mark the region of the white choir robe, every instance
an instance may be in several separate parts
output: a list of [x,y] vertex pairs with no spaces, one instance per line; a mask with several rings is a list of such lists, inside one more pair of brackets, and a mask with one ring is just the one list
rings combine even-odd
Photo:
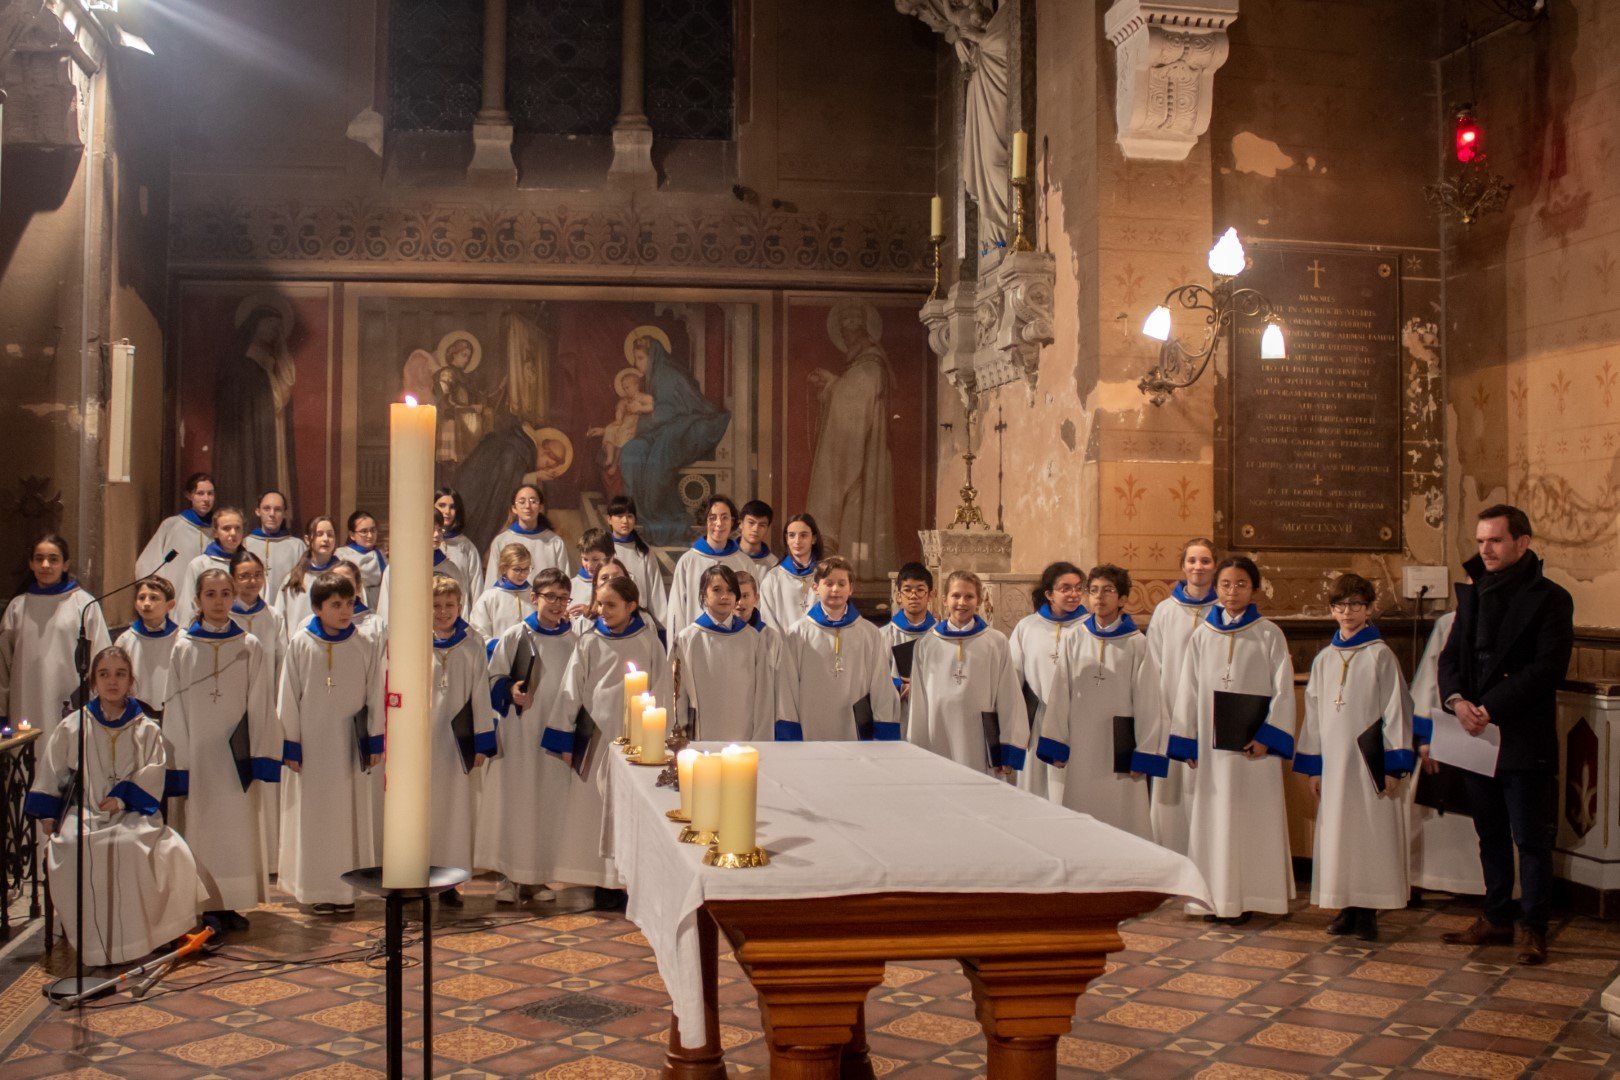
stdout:
[[357,602],[354,613],[353,624],[362,634],[381,644],[385,644],[387,639],[387,621],[377,612],[367,607],[362,603]]
[[216,542],[211,542],[203,553],[193,558],[185,570],[177,590],[175,613],[179,622],[189,625],[199,614],[197,603],[197,582],[204,572],[211,569],[221,569],[229,575],[231,558],[234,553],[227,551]]
[[[88,966],[123,964],[150,953],[196,927],[200,902],[205,894],[191,850],[163,821],[160,809],[167,763],[163,734],[132,700],[118,717],[106,718],[95,700],[85,709],[59,721],[46,736],[24,810],[31,817],[59,822],[58,832],[49,838],[44,855],[56,917],[75,947],[78,816],[76,806],[64,806],[62,795],[72,779],[78,757],[79,723],[88,716],[85,806],[86,813],[85,940],[81,951]],[[121,800],[121,810],[101,811],[97,807],[108,796]]]
[[[1236,917],[1247,911],[1285,915],[1294,893],[1283,783],[1283,761],[1293,755],[1295,720],[1293,669],[1283,632],[1251,605],[1244,614],[1228,623],[1220,606],[1214,606],[1188,642],[1184,675],[1179,681],[1167,751],[1170,758],[1199,762],[1191,807],[1188,855],[1206,879],[1217,916]],[[1214,749],[1214,692],[1218,690],[1269,696],[1270,711],[1255,740],[1268,749],[1267,756],[1252,761],[1240,752]]]
[[1404,791],[1390,797],[1377,794],[1356,740],[1372,725],[1382,722],[1383,765],[1391,777],[1409,776],[1415,765],[1411,728],[1412,703],[1397,659],[1375,627],[1367,627],[1347,641],[1336,632],[1330,644],[1314,659],[1305,693],[1305,712],[1293,765],[1295,772],[1321,778],[1321,794],[1315,823],[1311,904],[1328,909],[1355,907],[1390,910],[1405,908],[1410,899],[1407,807]]
[[[271,702],[273,706],[279,687],[287,643],[287,636],[281,613],[261,597],[250,607],[243,606],[240,600],[233,604],[230,614],[232,621],[258,640],[272,660]],[[264,789],[259,792],[259,817],[265,862],[269,874],[277,871],[280,841],[280,792]]]
[[772,739],[777,712],[769,666],[770,640],[734,616],[722,627],[706,612],[676,635],[671,657],[675,693],[671,725],[694,723],[694,741],[748,742]]
[[502,576],[477,598],[467,622],[488,643],[492,643],[509,629],[518,624],[535,610],[532,600],[532,589],[528,582],[515,585]]
[[[474,587],[471,582],[461,579],[461,568],[440,549],[435,549],[432,574],[450,577],[459,586],[465,608],[465,598],[471,594]],[[380,599],[374,603],[367,601],[370,607],[374,609],[378,618],[387,623],[390,603],[388,584],[390,580],[387,570],[384,570],[378,591]]]
[[[277,800],[281,774],[282,738],[274,707],[274,660],[261,641],[232,622],[224,633],[195,622],[180,635],[171,665],[163,730],[172,748],[170,793],[185,797],[185,824],[181,830],[194,855],[208,894],[201,910],[245,910],[268,899],[268,866],[263,845],[261,807]],[[242,718],[247,717],[253,783],[244,792],[229,740]]]
[[767,724],[760,738],[770,740],[775,738],[775,721],[789,715],[784,695],[790,696],[798,683],[794,657],[786,645],[786,636],[781,628],[767,625],[756,609],[748,625],[762,638],[765,648],[765,672],[767,699],[774,718],[773,723]]
[[167,616],[160,631],[150,631],[138,617],[113,643],[128,652],[131,658],[135,680],[131,695],[140,702],[144,714],[161,722],[164,709],[163,696],[172,655],[180,634],[179,626]]
[[785,631],[806,614],[817,599],[813,589],[813,573],[817,563],[801,568],[790,557],[777,563],[758,581],[759,611],[767,624]]
[[379,547],[368,548],[352,542],[337,547],[335,556],[360,568],[363,587],[362,599],[372,608],[379,608],[387,569],[386,559]]
[[664,625],[679,630],[694,622],[703,609],[700,584],[702,573],[717,562],[736,570],[753,570],[750,557],[743,553],[736,539],[729,540],[723,548],[716,549],[710,546],[706,538],[700,537],[676,562],[673,572]]
[[[977,616],[967,628],[959,629],[942,620],[917,642],[913,660],[909,741],[980,772],[1001,766],[1021,771],[1026,764],[1030,728],[1006,636]],[[997,715],[999,743],[988,746],[983,713]]]
[[614,635],[600,620],[579,640],[564,679],[564,707],[560,712],[546,711],[546,727],[541,736],[541,749],[554,753],[579,753],[585,748],[575,746],[575,717],[582,706],[601,731],[585,777],[574,776],[564,787],[562,800],[548,804],[547,812],[561,815],[572,838],[568,850],[570,858],[550,875],[554,881],[618,888],[622,879],[610,861],[600,854],[605,809],[601,788],[602,775],[614,750],[608,743],[624,729],[624,678],[629,662],[649,674],[649,692],[658,701],[670,701],[670,669],[664,645],[638,613],[623,633]]
[[[548,631],[532,613],[521,623],[506,630],[496,641],[485,670],[493,707],[501,717],[496,729],[498,752],[486,767],[476,830],[474,866],[494,870],[521,885],[543,885],[552,881],[594,882],[608,879],[601,862],[599,820],[580,821],[569,813],[591,815],[588,800],[571,796],[572,785],[585,784],[558,755],[542,750],[542,735],[550,728],[571,732],[576,709],[564,693],[566,675],[579,641],[567,619]],[[525,710],[512,703],[511,668],[520,644],[527,637],[538,659],[534,702]],[[597,754],[613,752],[607,744],[620,730],[611,722],[604,726]]]
[[302,588],[294,590],[290,581],[284,583],[282,589],[275,595],[273,603],[281,617],[284,633],[289,640],[306,625],[314,613],[309,590],[320,573],[331,571],[339,560],[332,556],[323,566],[307,565]]
[[[441,548],[460,570],[462,580],[482,589],[484,578],[482,557],[475,543],[459,531],[443,531]],[[469,594],[465,599],[463,618],[469,618],[476,596]]]
[[517,543],[528,549],[531,555],[531,577],[546,568],[555,568],[567,575],[571,570],[566,543],[550,527],[541,527],[530,532],[514,521],[495,537],[489,546],[483,568],[483,587],[490,587],[499,576],[499,556],[502,549],[509,544]]
[[262,596],[275,597],[295,567],[306,557],[307,547],[303,540],[285,529],[273,534],[265,532],[261,527],[248,532],[242,546],[258,557],[264,565],[266,579]]
[[[898,695],[904,687],[893,653],[895,647],[905,643],[918,641],[934,627],[939,620],[929,611],[920,623],[912,624],[903,611],[896,610],[889,622],[879,630],[890,651],[888,659],[891,680],[895,686]],[[898,710],[903,737],[909,738],[911,697],[907,695],[899,699]],[[915,657],[915,646],[913,646],[913,661]]]
[[488,758],[496,752],[495,711],[491,701],[488,661],[484,638],[460,619],[450,637],[442,640],[435,638],[432,729],[430,818],[431,822],[430,862],[434,865],[472,870],[476,803],[474,776],[465,770],[451,723],[458,712],[471,701],[474,751]]
[[852,602],[841,620],[831,621],[819,603],[784,633],[783,652],[793,681],[779,686],[778,719],[775,725],[775,741],[853,741],[859,739],[853,707],[864,697],[870,700],[876,741],[900,741],[904,738],[900,718],[898,694],[891,678],[891,654],[881,631],[860,617]]
[[12,598],[0,620],[0,715],[15,725],[25,719],[48,735],[81,683],[75,665],[75,649],[82,616],[92,658],[111,642],[100,606],[92,603],[92,597],[71,578],[65,578],[56,586],[46,589],[34,584]]
[[[1037,741],[1037,756],[1053,762],[1064,762],[1061,805],[1151,841],[1148,776],[1162,777],[1169,763],[1162,750],[1167,731],[1161,704],[1159,672],[1150,658],[1146,638],[1128,614],[1121,614],[1110,628],[1102,629],[1090,614],[1066,634],[1050,686],[1051,702],[1044,711],[1042,732]],[[1114,717],[1133,717],[1136,744],[1127,773],[1115,772]]]
[[[1155,607],[1147,632],[1149,655],[1160,672],[1162,701],[1168,717],[1179,692],[1179,682],[1184,672],[1187,643],[1215,603],[1213,588],[1205,599],[1197,601],[1187,598],[1184,582],[1178,582],[1171,595]],[[1181,761],[1170,760],[1167,775],[1154,778],[1151,783],[1151,813],[1155,842],[1181,854],[1187,853],[1192,790],[1198,780],[1197,772]]]
[[[1087,614],[1084,608],[1078,608],[1060,619],[1053,617],[1049,605],[1043,604],[1038,611],[1021,619],[1008,636],[1011,653],[1022,691],[1026,687],[1037,698],[1034,714],[1030,719],[1032,745],[1038,743],[1043,734],[1042,720],[1052,701],[1052,685],[1063,644]],[[1065,771],[1057,769],[1037,755],[1017,777],[1021,789],[1062,804],[1066,779]]]
[[638,587],[641,597],[641,606],[662,624],[667,624],[668,592],[657,558],[651,547],[644,554],[636,545],[638,536],[633,532],[629,537],[612,536],[617,559],[623,563]]
[[[191,560],[202,553],[213,540],[212,515],[205,520],[189,508],[165,519],[137,558],[135,571],[138,576],[160,575],[176,587],[177,594]],[[176,557],[165,565],[160,565],[169,550],[177,551]],[[181,618],[190,618],[184,612]]]
[[[1414,776],[1407,792],[1410,835],[1410,883],[1420,889],[1481,896],[1486,890],[1478,851],[1478,839],[1471,817],[1458,813],[1445,814],[1415,802],[1418,779]],[[1455,611],[1443,613],[1436,621],[1412,681],[1414,740],[1420,744],[1432,740],[1433,718],[1441,709],[1438,686],[1438,660],[1455,622]]]
[[570,580],[570,606],[579,605],[584,605],[588,608],[594,600],[595,580],[582,566]]
[[741,550],[739,542],[739,552],[743,557],[741,569],[746,570],[754,580],[757,590],[762,586],[765,578],[781,561],[770,549],[768,544],[763,545],[758,553],[751,553]]
[[372,779],[362,771],[351,717],[368,705],[369,753],[383,753],[383,661],[380,642],[351,627],[339,636],[327,635],[316,619],[292,633],[283,669],[278,702],[284,741],[283,760],[301,762],[303,773],[286,770],[281,786],[282,830],[278,885],[304,904],[354,902],[356,892],[340,878],[347,870],[377,865]]

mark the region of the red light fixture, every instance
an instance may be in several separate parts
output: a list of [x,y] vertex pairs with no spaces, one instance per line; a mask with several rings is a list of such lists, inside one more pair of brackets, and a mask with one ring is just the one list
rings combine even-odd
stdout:
[[1482,139],[1482,129],[1474,116],[1471,103],[1457,107],[1454,131],[1455,159],[1461,164],[1469,164],[1480,158],[1483,152]]

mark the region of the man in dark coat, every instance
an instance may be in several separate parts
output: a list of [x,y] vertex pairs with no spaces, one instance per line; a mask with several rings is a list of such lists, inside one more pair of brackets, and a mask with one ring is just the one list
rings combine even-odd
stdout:
[[[1474,945],[1512,942],[1515,917],[1522,925],[1518,959],[1521,964],[1545,963],[1557,805],[1558,751],[1555,718],[1557,688],[1567,672],[1573,644],[1573,602],[1567,591],[1544,577],[1541,559],[1530,550],[1531,522],[1520,508],[1497,504],[1480,512],[1476,528],[1478,555],[1466,565],[1475,587],[1459,595],[1456,622],[1438,663],[1439,691],[1445,707],[1474,736],[1495,724],[1500,734],[1500,753],[1495,776],[1467,775],[1486,888],[1484,915],[1465,931],[1445,935],[1447,942]],[[1521,901],[1513,900],[1514,846],[1518,851]]]

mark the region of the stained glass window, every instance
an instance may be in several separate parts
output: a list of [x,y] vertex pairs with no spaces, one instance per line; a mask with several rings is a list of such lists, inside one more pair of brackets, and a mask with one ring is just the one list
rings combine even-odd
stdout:
[[656,136],[689,139],[731,139],[733,116],[734,48],[732,0],[646,0],[646,111]]
[[481,104],[483,0],[393,0],[389,15],[390,89],[391,126],[399,131],[468,131]]
[[516,131],[546,134],[608,134],[618,111],[621,48],[622,0],[510,0],[508,38],[508,106]]

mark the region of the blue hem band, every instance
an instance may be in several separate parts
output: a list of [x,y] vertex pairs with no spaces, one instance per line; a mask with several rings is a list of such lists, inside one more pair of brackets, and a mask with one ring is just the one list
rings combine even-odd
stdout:
[[44,792],[30,791],[25,798],[23,807],[24,815],[43,820],[61,820],[63,807],[61,798]]
[[148,792],[131,781],[126,780],[118,783],[108,793],[108,797],[120,800],[128,810],[147,816],[155,814],[160,808],[159,801],[151,796]]
[[1414,715],[1412,720],[1414,737],[1424,741],[1432,740],[1433,732],[1433,721],[1430,717],[1419,715]]
[[491,660],[496,647],[498,643],[498,638],[492,636],[486,643],[486,661]]
[[492,703],[497,713],[503,715],[513,707],[511,692],[514,682],[509,676],[499,676],[492,685],[491,692]]
[[902,737],[901,724],[897,722],[874,722],[874,741],[901,741]]
[[1416,755],[1414,751],[1407,749],[1394,749],[1384,751],[1384,760],[1386,775],[1400,777],[1411,774],[1416,767]]
[[1298,753],[1293,757],[1292,771],[1299,775],[1320,777],[1323,773],[1323,759],[1321,755]]
[[1050,764],[1065,764],[1070,760],[1071,749],[1068,745],[1062,742],[1042,736],[1037,740],[1036,753],[1037,759]]
[[1138,750],[1132,752],[1131,763],[1131,771],[1159,778],[1164,778],[1168,777],[1169,761],[1167,756],[1148,753]]
[[366,747],[367,754],[373,756],[383,754],[385,749],[385,736],[381,734],[368,736]]
[[1016,771],[1023,771],[1027,762],[1027,751],[1022,747],[1003,745],[999,749],[999,764],[1003,767],[1010,768]]
[[546,751],[561,754],[574,752],[575,736],[573,732],[549,728],[543,730],[540,742],[541,748]]
[[284,762],[302,764],[302,756],[301,743],[294,741],[284,741],[283,748],[283,758]]
[[1255,736],[1255,741],[1266,748],[1271,753],[1285,760],[1293,758],[1295,741],[1293,736],[1269,724],[1262,724]]
[[493,729],[486,732],[475,732],[473,743],[475,753],[483,755],[487,757],[495,754],[498,748],[495,731]]
[[774,740],[780,742],[804,742],[802,723],[779,719],[774,723]]
[[265,783],[279,783],[282,763],[274,759],[254,756],[251,760],[250,768],[253,779]]
[[1167,749],[1167,757],[1171,759],[1186,762],[1197,762],[1199,755],[1198,744],[1196,740],[1176,735],[1171,735],[1168,740]]
[[163,794],[165,798],[186,797],[189,793],[189,770],[166,770],[165,777],[165,785]]

